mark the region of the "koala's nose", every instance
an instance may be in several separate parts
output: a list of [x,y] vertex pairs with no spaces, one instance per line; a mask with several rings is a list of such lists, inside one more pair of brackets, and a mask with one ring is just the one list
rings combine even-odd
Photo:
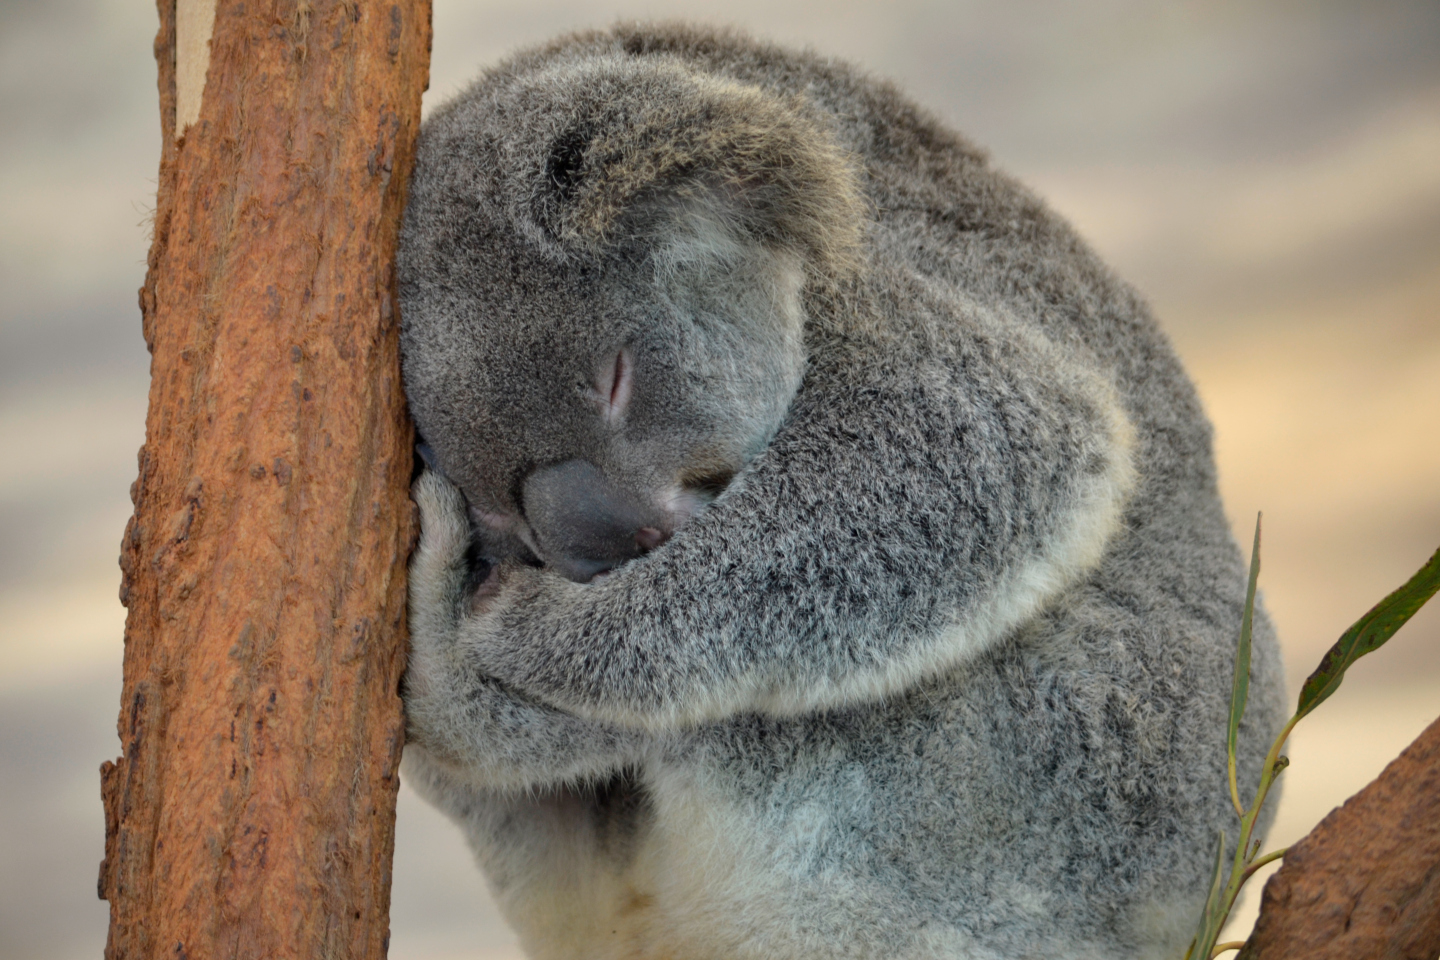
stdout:
[[525,516],[537,540],[542,560],[572,581],[585,582],[657,547],[669,539],[668,522],[637,493],[612,482],[601,470],[589,462],[576,459],[535,471],[525,480],[522,489]]

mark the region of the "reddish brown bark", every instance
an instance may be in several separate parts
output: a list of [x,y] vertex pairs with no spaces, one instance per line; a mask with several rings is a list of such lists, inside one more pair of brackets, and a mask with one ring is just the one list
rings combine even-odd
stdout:
[[404,659],[404,567],[413,525],[407,491],[413,444],[399,377],[392,260],[429,62],[429,0],[358,4],[350,0],[220,0],[200,118],[177,143],[174,127],[175,1],[160,0],[159,67],[163,144],[153,244],[140,300],[153,369],[146,432],[121,559],[128,612],[120,732],[124,756],[101,770],[108,835],[99,886],[112,911],[107,957],[378,958],[385,955],[395,798],[403,722],[397,687]]
[[1329,815],[1308,836],[1290,849],[1280,870],[1266,883],[1259,920],[1242,957],[1260,960],[1435,960],[1440,956],[1440,723],[1438,719],[1371,784]]

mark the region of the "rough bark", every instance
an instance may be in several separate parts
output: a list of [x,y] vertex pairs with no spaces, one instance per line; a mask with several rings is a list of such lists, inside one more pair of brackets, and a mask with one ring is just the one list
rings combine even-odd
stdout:
[[175,130],[175,0],[159,0],[161,27],[156,41],[163,135],[154,238],[140,304],[152,368],[146,435],[121,555],[127,618],[119,761],[101,767],[107,834],[99,887],[112,913],[106,957],[377,958],[386,955],[395,798],[404,724],[397,689],[404,661],[404,567],[414,525],[407,495],[413,444],[400,383],[392,261],[430,55],[430,0],[362,4],[349,0],[221,0],[216,11],[202,105],[195,125]]
[[1289,850],[1280,869],[1266,884],[1257,925],[1241,957],[1250,960],[1431,960],[1440,957],[1440,723],[1438,719],[1371,784],[1325,818],[1309,835]]

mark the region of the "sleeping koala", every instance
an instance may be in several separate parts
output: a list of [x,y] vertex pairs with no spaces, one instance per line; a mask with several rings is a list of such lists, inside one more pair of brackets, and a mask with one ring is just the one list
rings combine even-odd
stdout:
[[[423,531],[411,567],[407,780],[463,828],[504,912],[533,958],[1164,958],[1182,953],[1204,901],[1215,834],[1233,818],[1225,784],[1225,714],[1245,573],[1218,500],[1208,426],[1192,388],[1145,307],[1042,203],[890,87],[843,64],[720,33],[678,26],[626,25],[567,37],[510,58],[432,116],[423,129],[398,258],[406,389],[432,467],[415,484]],[[1252,782],[1281,716],[1282,679],[1272,629],[1257,617],[1251,709],[1242,734],[1242,782]]]

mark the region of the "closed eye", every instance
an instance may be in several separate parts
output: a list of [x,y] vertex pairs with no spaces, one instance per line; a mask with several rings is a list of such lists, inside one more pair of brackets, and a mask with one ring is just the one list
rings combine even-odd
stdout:
[[622,349],[617,352],[608,366],[602,370],[598,380],[596,394],[601,403],[602,414],[607,423],[616,423],[622,416],[630,400],[633,390],[633,363],[627,350]]
[[722,470],[711,473],[689,476],[682,478],[681,485],[684,490],[699,494],[704,497],[711,500],[715,499],[727,488],[734,478],[735,474],[730,470]]

